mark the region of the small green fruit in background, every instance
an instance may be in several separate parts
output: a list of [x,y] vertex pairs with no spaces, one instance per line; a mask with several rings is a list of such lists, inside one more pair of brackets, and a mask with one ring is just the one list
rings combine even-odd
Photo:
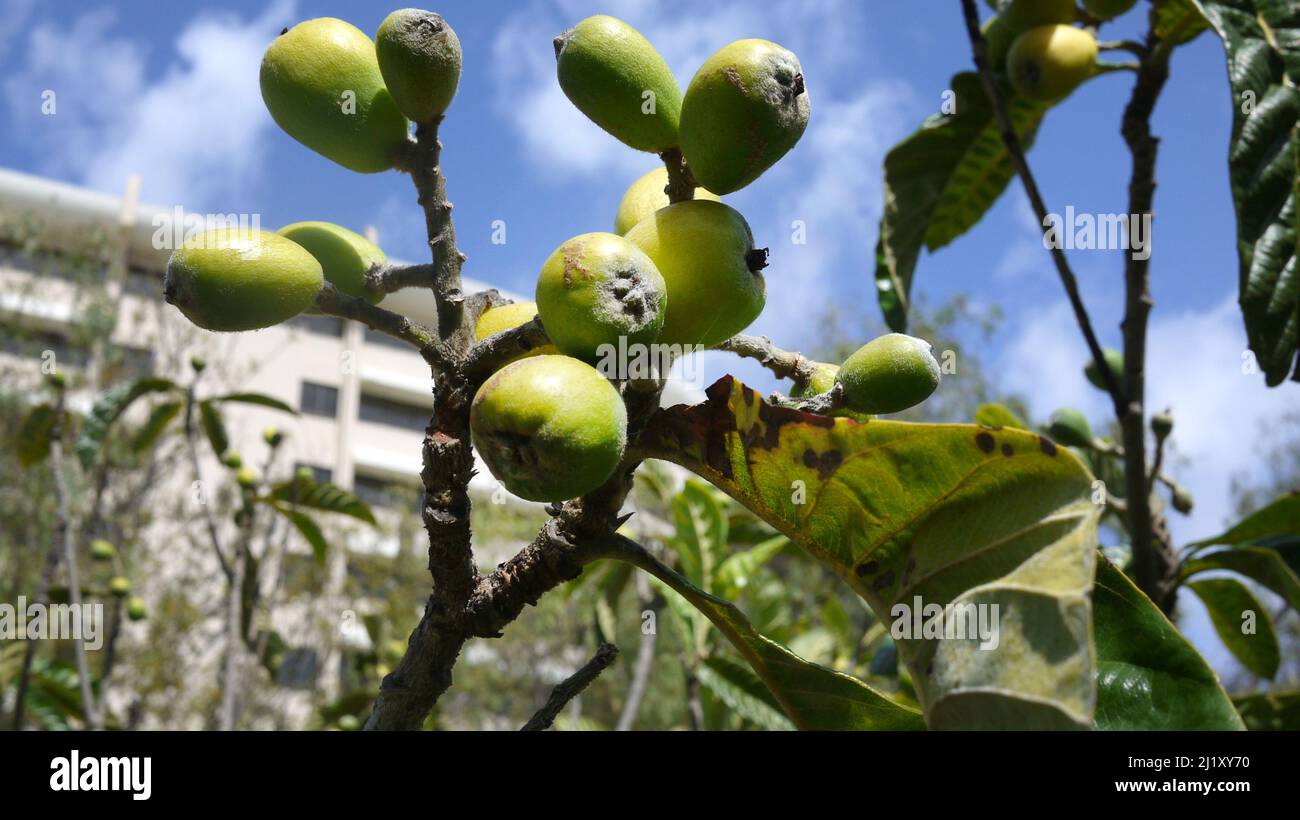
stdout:
[[604,130],[634,149],[658,153],[677,146],[682,97],[678,84],[662,56],[637,30],[619,19],[605,15],[596,15],[583,20],[554,39],[558,79],[562,90],[575,107]]
[[196,326],[213,331],[244,331],[266,328],[294,317],[313,304],[324,280],[320,263],[298,244],[272,233],[234,229],[217,229],[189,238],[170,258],[164,280],[165,300],[175,306]]
[[1093,441],[1093,434],[1087,418],[1077,409],[1069,408],[1062,408],[1053,413],[1049,421],[1048,434],[1054,441],[1065,446],[1085,448],[1091,446]]
[[295,140],[346,168],[361,173],[375,173],[391,169],[396,154],[408,141],[409,125],[384,84],[373,42],[366,34],[345,21],[326,17],[301,22],[279,36],[268,48],[261,63],[260,82],[263,99],[275,122]]
[[940,369],[928,342],[905,334],[891,333],[875,339],[860,348],[847,359],[836,376],[836,382],[842,386],[845,406],[861,413],[883,414],[900,412],[921,403],[936,390],[940,382]]
[[62,390],[66,388],[66,378],[63,371],[55,370],[45,375],[46,383],[55,390]]
[[126,609],[126,615],[129,620],[136,622],[143,620],[147,617],[147,608],[143,599],[137,596],[133,596],[127,600]]
[[228,451],[221,456],[222,464],[230,469],[239,470],[243,465],[242,457],[237,451]]
[[836,376],[841,368],[837,365],[819,362],[814,364],[812,375],[808,382],[803,384],[797,383],[792,387],[790,394],[791,398],[809,398],[827,392],[834,387]]
[[314,474],[310,467],[302,466],[295,471],[295,479],[302,482],[310,482],[314,481]]
[[720,195],[731,193],[751,183],[795,146],[806,128],[810,113],[810,104],[800,64],[795,54],[768,40],[750,39],[733,42],[710,57],[695,74],[683,99],[681,121],[681,150],[696,180],[707,190]]
[[360,720],[354,715],[344,715],[339,717],[336,723],[338,729],[342,731],[355,731],[361,728]]
[[252,488],[257,484],[259,476],[257,472],[251,467],[242,467],[237,470],[236,479],[239,485],[244,488]]
[[365,299],[373,304],[382,300],[383,294],[366,292],[366,274],[373,268],[382,267],[388,261],[385,253],[366,237],[332,223],[317,221],[304,221],[282,227],[277,233],[301,246],[320,263],[324,278],[346,295]]
[[1017,37],[1007,55],[1007,72],[1016,91],[1026,97],[1043,102],[1055,102],[1065,97],[1094,73],[1098,51],[1097,42],[1092,33],[1067,25],[1048,25],[1030,29]]
[[1076,20],[1077,12],[1074,0],[1013,0],[1000,12],[1013,32],[1019,33],[1035,27],[1054,24],[1069,24]]
[[265,443],[272,448],[277,448],[282,444],[284,437],[283,433],[275,427],[266,427],[263,432],[263,438]]
[[1150,420],[1151,429],[1158,439],[1163,439],[1168,437],[1172,432],[1174,424],[1174,420],[1172,414],[1168,410],[1154,413]]
[[603,355],[602,346],[610,345],[614,351],[620,349],[620,338],[625,340],[623,350],[634,344],[648,345],[656,341],[664,322],[665,282],[656,266],[641,249],[621,236],[609,233],[588,233],[570,239],[555,250],[543,265],[536,286],[536,303],[542,322],[555,346],[562,354],[594,362]]
[[591,366],[568,356],[548,355],[523,359],[502,369],[489,378],[479,390],[471,405],[471,427],[474,445],[491,472],[512,493],[533,502],[556,502],[578,497],[598,488],[611,476],[622,458],[627,436],[627,412],[617,390]]
[[1083,5],[1086,11],[1098,20],[1107,21],[1126,13],[1136,5],[1137,0],[1083,0]]
[[[536,302],[527,302],[518,302],[491,308],[483,312],[476,323],[475,330],[476,341],[481,341],[493,335],[521,326],[539,315]],[[509,360],[508,363],[532,356],[545,355],[559,353],[553,344],[547,344],[523,352]]]
[[114,576],[109,583],[109,589],[112,595],[119,597],[124,597],[130,593],[131,589],[131,582],[126,576]]
[[104,539],[94,539],[91,543],[91,556],[93,560],[105,562],[111,561],[116,557],[117,553],[115,546],[110,542]]
[[988,19],[982,27],[982,33],[986,41],[987,53],[991,68],[996,72],[1005,72],[1007,55],[1013,42],[1016,38],[1016,33],[1007,24],[1004,17],[995,16]]
[[455,95],[461,71],[462,59],[461,44],[455,32],[438,13],[417,9],[407,8],[390,13],[380,25],[375,38],[376,53],[383,80],[402,114],[418,123],[430,123],[446,111]]
[[1179,486],[1172,494],[1171,503],[1175,510],[1184,515],[1190,514],[1194,507],[1194,501],[1193,497],[1189,492]]
[[[667,169],[661,166],[642,176],[627,189],[620,203],[616,217],[614,233],[625,235],[630,229],[659,210],[669,205],[670,201],[665,189],[668,183]],[[718,201],[717,195],[703,189],[696,189],[695,198],[700,199]]]
[[191,357],[190,362],[192,370],[196,373],[200,373],[205,370],[207,365],[206,361],[203,357],[195,355]]
[[766,250],[755,250],[752,232],[741,214],[723,203],[704,200],[691,200],[664,207],[631,229],[625,239],[640,247],[657,267],[664,280],[667,294],[664,324],[657,341],[662,344],[713,346],[744,330],[760,315],[765,303],[765,282],[761,272],[766,265]]
[[[1115,383],[1122,386],[1124,378],[1124,358],[1122,352],[1112,348],[1104,348],[1103,356],[1114,377]],[[1102,376],[1102,372],[1098,367],[1095,361],[1090,359],[1085,366],[1084,371],[1085,376],[1090,383],[1101,390],[1106,390],[1106,384]]]

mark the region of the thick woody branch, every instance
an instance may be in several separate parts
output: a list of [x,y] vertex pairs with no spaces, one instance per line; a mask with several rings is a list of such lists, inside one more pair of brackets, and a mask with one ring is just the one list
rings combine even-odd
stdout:
[[365,276],[365,289],[371,294],[389,294],[405,288],[416,287],[432,288],[435,282],[436,266],[432,264],[416,264],[418,265],[397,266],[387,265],[371,269]]
[[468,352],[465,367],[466,374],[472,382],[479,383],[489,375],[517,356],[551,343],[539,318],[535,318],[519,326],[494,335],[475,344]]
[[785,351],[774,346],[766,336],[737,335],[717,345],[715,349],[733,352],[739,356],[756,360],[778,378],[791,378],[798,386],[806,385],[813,376],[815,362],[796,352]]
[[327,282],[317,296],[315,307],[325,314],[360,322],[375,331],[384,333],[405,342],[415,348],[433,367],[445,366],[446,355],[436,334],[431,330],[405,316],[370,303],[366,300],[345,295]]
[[576,697],[616,660],[619,650],[613,643],[602,643],[593,658],[571,676],[557,685],[552,692],[546,704],[522,727],[521,731],[540,731],[549,728],[566,705]]
[[695,189],[699,187],[680,150],[676,148],[672,148],[660,155],[665,165],[668,177],[668,183],[665,189],[671,203],[675,203],[693,199]]

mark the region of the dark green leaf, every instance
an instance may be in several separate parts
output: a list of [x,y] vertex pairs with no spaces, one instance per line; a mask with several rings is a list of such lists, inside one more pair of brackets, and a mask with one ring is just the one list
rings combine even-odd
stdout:
[[697,671],[699,681],[732,710],[743,718],[767,730],[778,731],[793,730],[793,725],[767,687],[748,666],[729,657],[715,655],[705,659]]
[[1208,571],[1225,570],[1235,572],[1259,583],[1282,598],[1294,609],[1300,612],[1300,581],[1278,552],[1258,547],[1243,547],[1235,549],[1219,550],[1198,555],[1183,568],[1182,577],[1189,578]]
[[216,405],[209,400],[205,400],[198,403],[203,428],[216,457],[221,458],[226,454],[230,447],[228,434],[219,409]]
[[1224,533],[1196,542],[1189,546],[1230,545],[1248,544],[1273,536],[1293,536],[1300,537],[1300,490],[1295,490],[1278,498],[1265,507],[1248,516]]
[[1179,44],[1189,42],[1208,28],[1209,24],[1191,0],[1155,0],[1157,17],[1156,32],[1161,39],[1170,39]]
[[139,453],[148,449],[154,444],[170,423],[179,413],[183,407],[183,401],[166,401],[154,407],[149,418],[143,426],[138,430],[131,443],[131,447],[134,452]]
[[147,394],[177,390],[177,385],[168,379],[147,378],[113,386],[99,396],[82,426],[75,448],[82,466],[88,470],[94,464],[107,437],[111,425],[135,400]]
[[328,553],[328,544],[321,529],[310,516],[290,507],[274,503],[270,505],[281,514],[285,516],[308,542],[312,548],[315,559],[321,565],[325,564]]
[[259,405],[294,415],[298,414],[297,410],[278,399],[260,393],[234,393],[208,399],[208,401],[216,403],[239,403]]
[[754,574],[777,555],[790,543],[788,538],[783,535],[778,535],[750,548],[728,555],[715,570],[713,588],[724,596],[732,597],[742,591],[749,583]]
[[1273,693],[1261,693],[1234,697],[1233,702],[1246,726],[1250,731],[1300,731],[1300,692],[1288,691]]
[[311,479],[296,477],[289,481],[278,484],[271,488],[270,497],[278,501],[297,506],[345,515],[372,525],[378,525],[372,511],[366,503],[354,495],[331,483],[320,483]]
[[[1218,635],[1242,664],[1255,675],[1270,679],[1275,677],[1280,660],[1280,653],[1271,617],[1245,585],[1232,578],[1213,578],[1186,584],[1205,605]],[[1252,628],[1247,632],[1247,623]]]

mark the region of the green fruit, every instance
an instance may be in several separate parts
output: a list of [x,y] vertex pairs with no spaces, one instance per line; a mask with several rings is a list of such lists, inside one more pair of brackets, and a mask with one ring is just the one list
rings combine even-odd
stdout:
[[314,482],[314,474],[310,467],[302,466],[295,471],[295,479],[300,482]]
[[1132,9],[1136,4],[1138,0],[1083,0],[1083,6],[1093,17],[1103,21],[1110,20]]
[[238,470],[243,466],[242,457],[238,452],[232,451],[228,451],[221,456],[222,464],[231,469]]
[[130,593],[131,589],[131,582],[126,576],[114,576],[109,583],[109,589],[112,595],[119,597],[124,597]]
[[809,398],[827,392],[834,387],[836,376],[841,368],[837,365],[819,362],[814,364],[812,375],[808,382],[803,384],[797,383],[793,386],[789,395],[793,398]]
[[90,546],[92,559],[99,561],[112,561],[116,556],[117,552],[115,546],[110,542],[104,539],[94,539]]
[[385,253],[366,237],[332,223],[316,221],[304,221],[282,227],[276,233],[303,247],[320,263],[324,278],[346,295],[365,299],[373,304],[384,298],[382,293],[369,293],[366,288],[367,271],[384,266],[388,260]]
[[[539,315],[536,303],[530,301],[513,303],[488,309],[481,314],[475,326],[476,341],[481,341],[491,336],[521,326]],[[531,349],[512,358],[508,363],[529,357],[559,353],[553,344],[549,344]]]
[[408,8],[390,13],[380,25],[375,38],[375,48],[383,79],[399,110],[408,118],[418,123],[432,122],[446,111],[455,95],[461,71],[462,57],[461,45],[455,32],[440,15],[430,11]]
[[1048,427],[1048,433],[1051,438],[1058,443],[1066,446],[1086,448],[1091,446],[1093,442],[1093,434],[1087,418],[1077,409],[1069,408],[1060,408],[1051,416]]
[[351,24],[335,18],[319,18],[302,22],[280,35],[268,48],[261,63],[260,82],[263,99],[275,122],[289,135],[311,149],[349,169],[361,173],[376,173],[392,168],[395,155],[408,141],[409,126],[383,82],[373,40]]
[[996,72],[1004,72],[1006,68],[1006,61],[1009,50],[1017,34],[1006,23],[1005,19],[1000,16],[995,16],[988,19],[982,27],[982,32],[986,41],[987,53],[991,68]]
[[578,497],[598,488],[611,476],[622,458],[627,436],[627,414],[617,390],[591,366],[570,357],[551,355],[523,359],[500,370],[485,382],[473,400],[470,419],[474,445],[493,475],[513,494],[532,501],[555,502]]
[[1018,93],[1035,100],[1046,102],[1055,102],[1065,97],[1094,73],[1098,51],[1097,42],[1092,33],[1067,25],[1049,25],[1033,28],[1018,36],[1012,45],[1007,57],[1007,72],[1012,84]]
[[271,448],[278,448],[283,441],[284,437],[283,433],[274,427],[264,428],[263,435],[264,442]]
[[242,331],[266,328],[294,317],[313,304],[323,282],[321,264],[299,245],[274,233],[233,229],[217,229],[189,238],[170,258],[164,280],[165,300],[174,305],[196,326],[213,331]]
[[1173,492],[1171,502],[1174,509],[1180,513],[1185,515],[1190,513],[1194,507],[1194,498],[1189,492],[1180,487]]
[[861,413],[883,414],[900,412],[921,403],[936,390],[940,382],[940,369],[929,342],[895,332],[875,339],[860,348],[847,359],[836,376],[836,382],[842,386],[845,406]]
[[681,150],[696,180],[705,188],[719,195],[731,193],[751,183],[795,146],[807,126],[811,107],[800,64],[794,54],[774,43],[759,38],[735,41],[710,57],[695,74],[683,99],[681,121]]
[[554,39],[558,79],[562,90],[575,107],[604,130],[632,148],[658,153],[677,146],[682,97],[678,84],[661,55],[637,30],[621,20],[605,15],[596,15],[583,20]]
[[1054,24],[1068,24],[1076,21],[1077,13],[1074,0],[1013,0],[1000,12],[1013,32],[1020,33],[1035,27]]
[[[1102,353],[1109,368],[1114,376],[1114,380],[1117,385],[1123,385],[1124,360],[1123,355],[1120,351],[1111,348],[1105,348]],[[1102,391],[1107,389],[1100,370],[1095,361],[1090,359],[1084,369],[1085,376],[1089,382]]]
[[45,379],[48,385],[57,391],[65,389],[66,385],[66,377],[62,371],[55,370],[45,375]]
[[663,277],[668,295],[664,321],[658,340],[661,344],[713,346],[744,330],[761,312],[765,303],[765,283],[761,271],[766,264],[767,250],[755,250],[751,230],[741,214],[724,203],[693,199],[663,208],[631,229],[625,237],[648,255]]
[[1150,420],[1151,429],[1157,438],[1162,439],[1167,438],[1172,432],[1174,425],[1174,420],[1170,412],[1166,410],[1154,414]]
[[192,368],[195,373],[200,373],[204,371],[207,365],[206,360],[198,355],[191,357],[190,362]]
[[127,600],[126,609],[126,615],[129,620],[136,622],[147,618],[147,609],[144,600],[137,596],[133,596]]
[[258,483],[258,474],[252,467],[242,467],[237,470],[236,479],[239,485],[244,488],[252,488]]
[[663,326],[666,297],[664,280],[655,265],[641,249],[623,237],[608,233],[589,233],[572,238],[555,250],[543,265],[536,286],[536,303],[543,324],[556,348],[563,354],[593,362],[603,355],[602,346],[609,345],[618,350],[622,338],[624,350],[634,344],[648,345],[655,342]]
[[361,725],[359,719],[354,715],[344,715],[339,717],[336,724],[339,730],[346,731],[355,731],[359,729]]
[[[670,201],[665,189],[668,183],[667,169],[661,166],[641,177],[628,188],[619,205],[615,223],[615,233],[624,235],[633,227],[660,209],[669,205]],[[695,198],[718,201],[718,196],[704,189],[697,189]]]

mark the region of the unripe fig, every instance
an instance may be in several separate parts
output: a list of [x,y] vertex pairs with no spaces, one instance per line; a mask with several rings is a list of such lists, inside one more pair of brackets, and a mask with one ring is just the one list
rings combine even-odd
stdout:
[[765,282],[761,272],[766,265],[767,251],[755,249],[751,230],[741,214],[723,203],[704,200],[693,200],[673,204],[660,210],[631,229],[625,237],[648,255],[664,278],[667,294],[664,324],[657,341],[662,344],[713,346],[744,330],[761,312],[765,303]]
[[265,443],[272,448],[277,448],[282,444],[284,437],[283,433],[274,427],[266,427],[263,432],[263,438]]
[[[1115,382],[1118,386],[1123,384],[1124,360],[1122,352],[1112,348],[1104,348],[1103,356],[1114,377]],[[1099,389],[1106,390],[1106,384],[1102,376],[1102,372],[1094,360],[1089,359],[1084,369],[1085,376],[1089,382]]]
[[303,482],[309,482],[314,481],[314,473],[309,467],[301,466],[295,472],[295,480]]
[[811,378],[805,383],[797,383],[791,388],[790,396],[794,398],[809,398],[827,392],[834,387],[836,376],[841,368],[837,365],[818,362],[814,366]]
[[493,475],[513,494],[532,501],[556,502],[580,496],[598,488],[611,476],[623,456],[627,432],[626,408],[616,389],[591,366],[568,356],[548,355],[524,359],[499,370],[482,385],[472,403],[470,420],[474,445]]
[[383,82],[374,43],[366,34],[345,21],[326,17],[301,22],[282,34],[268,47],[261,65],[260,82],[263,99],[275,122],[289,135],[311,149],[349,169],[361,173],[376,173],[392,168],[395,155],[408,141],[409,125]]
[[133,596],[127,600],[126,609],[126,615],[129,620],[136,622],[147,618],[147,609],[144,600],[137,596]]
[[1175,489],[1172,495],[1172,506],[1180,513],[1185,515],[1190,513],[1194,507],[1194,500],[1192,495],[1184,489],[1180,487]]
[[900,412],[921,403],[937,389],[940,381],[940,369],[928,342],[905,334],[891,333],[875,339],[860,348],[846,360],[836,376],[836,382],[842,386],[845,406],[861,413],[883,414]]
[[238,470],[243,466],[242,457],[237,451],[227,450],[221,457],[222,464],[231,469]]
[[126,576],[114,576],[109,583],[109,589],[112,595],[119,597],[124,597],[130,593],[131,589],[131,582]]
[[1028,98],[1045,102],[1055,102],[1065,97],[1094,73],[1098,51],[1096,38],[1091,33],[1068,25],[1048,25],[1030,29],[1017,37],[1007,55],[1007,73],[1016,91]]
[[93,560],[106,562],[113,560],[116,556],[117,552],[115,546],[110,542],[104,539],[96,539],[91,542],[91,556]]
[[65,389],[66,385],[66,378],[63,371],[55,370],[45,375],[46,383],[56,391]]
[[[634,226],[660,209],[668,206],[670,201],[666,191],[668,177],[666,168],[660,166],[641,177],[628,188],[619,205],[615,223],[615,233],[624,235]],[[697,189],[694,198],[718,201],[717,195],[703,189]]]
[[324,278],[346,295],[365,299],[373,304],[384,298],[382,293],[369,293],[366,289],[366,273],[372,269],[382,267],[388,261],[385,253],[366,237],[332,223],[317,221],[304,221],[282,227],[276,233],[303,247],[320,263]]
[[389,13],[376,32],[375,45],[378,62],[385,83],[400,111],[408,118],[418,123],[429,123],[444,113],[455,95],[461,71],[462,57],[461,45],[455,32],[438,13],[417,9],[407,8]]
[[241,487],[247,489],[254,487],[257,483],[259,477],[257,472],[252,467],[240,467],[236,473],[236,480]]
[[1013,32],[1020,33],[1035,27],[1054,24],[1068,24],[1074,22],[1077,16],[1075,0],[1013,0],[1003,8],[1000,16],[1004,18]]
[[1160,439],[1166,438],[1171,434],[1174,424],[1174,420],[1171,413],[1167,410],[1153,414],[1150,421],[1151,428],[1156,437]]
[[536,286],[536,303],[543,324],[556,348],[563,354],[590,361],[600,358],[603,344],[619,348],[620,338],[626,339],[625,345],[654,343],[663,327],[666,297],[664,280],[655,265],[641,249],[621,236],[608,233],[589,233],[572,238],[555,250],[543,265]]
[[203,357],[195,355],[191,357],[190,362],[192,369],[195,373],[200,373],[204,371],[207,365],[206,361]]
[[1102,21],[1110,20],[1127,12],[1136,5],[1137,0],[1083,0],[1083,6],[1092,16]]
[[299,245],[274,233],[233,229],[217,229],[189,238],[170,258],[164,280],[165,300],[174,305],[196,326],[213,331],[242,331],[266,328],[294,317],[313,304],[323,282],[321,264]]
[[1051,417],[1048,428],[1048,433],[1051,438],[1058,443],[1066,446],[1086,448],[1091,446],[1093,441],[1093,434],[1087,419],[1079,410],[1071,408],[1060,408]]
[[[481,314],[475,326],[476,341],[481,341],[493,335],[521,326],[539,315],[536,302],[518,302],[488,309]],[[512,359],[511,362],[528,357],[559,353],[553,344],[547,344],[522,353]]]
[[730,43],[705,61],[692,80],[682,103],[680,148],[697,182],[719,196],[736,191],[751,183],[795,146],[806,128],[811,111],[800,64],[795,54],[768,40],[748,39]]
[[562,90],[576,108],[607,132],[634,149],[658,153],[677,146],[682,97],[678,83],[661,55],[637,30],[621,20],[607,15],[596,15],[583,20],[554,39],[558,79]]

